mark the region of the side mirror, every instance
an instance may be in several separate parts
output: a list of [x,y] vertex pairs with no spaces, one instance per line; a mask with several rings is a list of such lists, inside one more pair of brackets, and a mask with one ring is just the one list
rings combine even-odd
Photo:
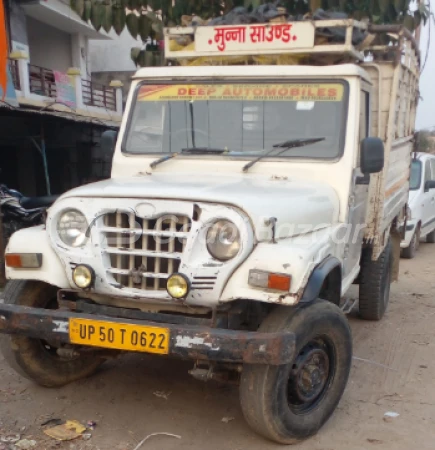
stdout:
[[435,180],[427,180],[425,183],[424,187],[424,191],[427,192],[432,189],[435,189]]
[[360,156],[360,167],[363,174],[368,174],[377,173],[383,170],[384,164],[384,145],[382,140],[378,138],[374,137],[368,137],[363,139],[361,143]]
[[113,130],[107,130],[102,133],[100,145],[104,153],[113,153],[115,149],[118,132]]

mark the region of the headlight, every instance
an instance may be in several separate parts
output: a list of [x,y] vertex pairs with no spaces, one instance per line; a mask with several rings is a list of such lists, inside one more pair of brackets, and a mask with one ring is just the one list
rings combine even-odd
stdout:
[[412,212],[409,206],[407,204],[406,207],[406,219],[408,220],[412,220]]
[[222,261],[226,261],[235,257],[238,253],[240,249],[240,234],[238,228],[232,222],[225,220],[219,220],[210,227],[207,233],[207,248],[210,254],[215,258]]
[[86,243],[87,239],[86,233],[88,228],[88,225],[85,216],[80,211],[71,209],[63,213],[60,217],[57,224],[57,231],[59,236],[63,243],[71,247],[81,247]]

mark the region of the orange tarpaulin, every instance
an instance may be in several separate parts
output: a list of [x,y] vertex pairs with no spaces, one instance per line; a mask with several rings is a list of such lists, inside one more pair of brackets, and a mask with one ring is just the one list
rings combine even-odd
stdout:
[[4,99],[6,95],[7,85],[7,63],[8,49],[6,31],[6,27],[3,0],[0,0],[0,87],[2,90],[2,99]]

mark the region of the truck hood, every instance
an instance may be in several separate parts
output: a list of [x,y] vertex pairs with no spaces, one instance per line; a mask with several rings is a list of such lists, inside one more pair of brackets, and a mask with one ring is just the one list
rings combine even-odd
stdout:
[[[217,203],[231,205],[247,213],[254,225],[257,240],[265,240],[265,222],[271,218],[276,218],[276,238],[283,238],[305,233],[315,228],[322,228],[338,222],[339,202],[337,194],[331,186],[323,183],[257,174],[241,174],[154,173],[139,177],[110,179],[76,188],[64,194],[61,199],[74,197],[111,198],[149,198]],[[271,226],[267,226],[268,234]]]

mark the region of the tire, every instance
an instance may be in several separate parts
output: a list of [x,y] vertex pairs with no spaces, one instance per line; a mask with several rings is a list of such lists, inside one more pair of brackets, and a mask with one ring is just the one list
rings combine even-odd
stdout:
[[[280,444],[293,444],[315,434],[330,417],[338,405],[346,386],[352,362],[352,341],[350,328],[344,315],[336,305],[319,299],[311,304],[295,308],[281,306],[274,309],[259,328],[259,332],[292,331],[296,338],[296,347],[295,358],[292,363],[280,366],[260,365],[244,365],[242,373],[240,387],[240,400],[244,417],[253,430],[264,437]],[[311,396],[303,388],[301,379],[302,373],[311,377]],[[324,374],[322,381],[317,378],[318,386],[312,387],[313,377],[322,377],[322,370]]]
[[426,242],[429,243],[435,243],[435,230],[432,231],[426,235]]
[[[55,347],[44,341],[19,335],[0,335],[0,349],[5,359],[16,372],[40,385],[47,387],[58,387],[88,376],[95,372],[103,361],[92,352],[72,358],[63,358],[57,355]],[[5,303],[18,305],[51,309],[56,307],[56,298],[57,288],[43,282],[35,281],[14,280],[7,283],[4,293]]]
[[361,263],[359,293],[359,315],[364,320],[378,321],[382,319],[388,307],[390,293],[392,262],[392,248],[390,240],[376,262],[371,260],[371,249],[365,249],[362,254]]
[[401,254],[402,258],[410,259],[414,258],[419,247],[420,237],[420,228],[418,225],[413,235],[409,245],[408,247],[402,249]]

